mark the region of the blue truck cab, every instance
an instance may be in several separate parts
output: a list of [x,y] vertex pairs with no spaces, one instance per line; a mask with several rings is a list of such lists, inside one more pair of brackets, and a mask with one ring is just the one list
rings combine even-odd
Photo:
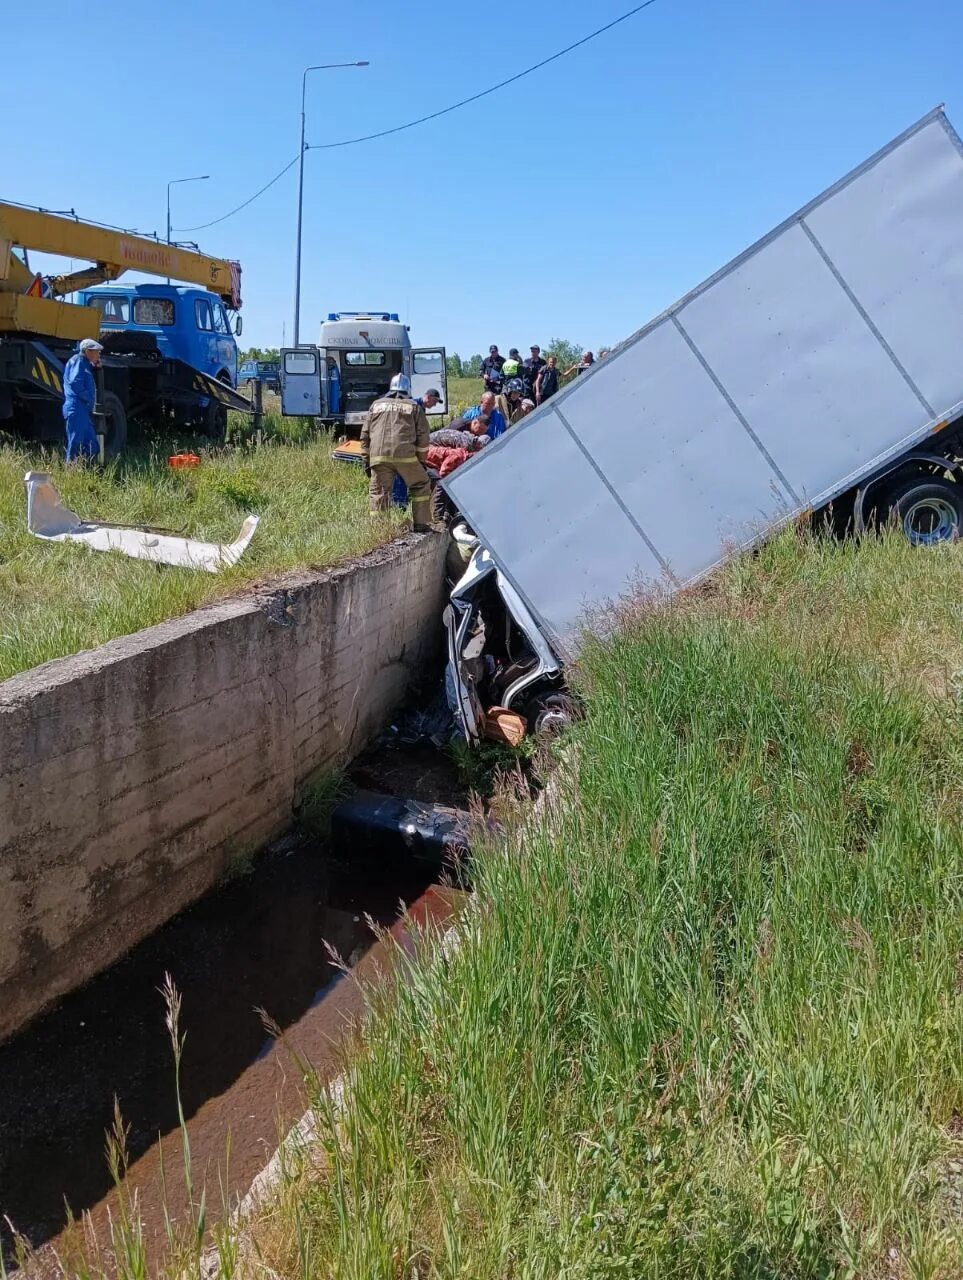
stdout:
[[78,296],[80,304],[100,309],[102,334],[120,333],[143,334],[142,345],[156,350],[162,358],[178,360],[232,387],[237,385],[237,345],[224,304],[217,295],[197,287],[155,283],[102,286],[81,291]]

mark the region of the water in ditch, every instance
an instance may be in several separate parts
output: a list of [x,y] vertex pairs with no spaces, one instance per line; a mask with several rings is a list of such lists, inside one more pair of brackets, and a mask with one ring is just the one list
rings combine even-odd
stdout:
[[[326,849],[303,839],[285,841],[261,857],[251,871],[218,888],[172,920],[85,988],[70,994],[18,1036],[0,1046],[0,1212],[36,1247],[53,1238],[64,1225],[66,1202],[76,1215],[102,1200],[111,1185],[104,1153],[105,1132],[111,1125],[115,1096],[129,1131],[129,1154],[134,1161],[178,1125],[172,1058],[159,988],[169,971],[183,998],[182,1029],[187,1034],[182,1066],[182,1096],[188,1118],[231,1086],[272,1045],[258,1010],[264,1010],[283,1029],[325,1002],[341,979],[324,943],[353,965],[375,940],[364,916],[386,925],[396,920],[401,902],[411,904],[438,875],[438,867],[412,861],[396,848],[360,862],[349,849]],[[447,790],[444,778],[428,758],[425,800]],[[245,1116],[231,1117],[242,1127]]]

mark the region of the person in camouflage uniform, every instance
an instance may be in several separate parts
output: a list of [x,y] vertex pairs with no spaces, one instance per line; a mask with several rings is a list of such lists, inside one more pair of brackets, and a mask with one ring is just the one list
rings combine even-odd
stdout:
[[430,527],[430,481],[423,465],[429,445],[429,424],[424,408],[410,397],[410,379],[404,373],[392,377],[389,392],[372,404],[362,428],[361,441],[366,473],[369,477],[369,505],[372,512],[389,510],[395,476],[399,476],[407,486],[412,509],[413,528],[417,532],[429,531]]

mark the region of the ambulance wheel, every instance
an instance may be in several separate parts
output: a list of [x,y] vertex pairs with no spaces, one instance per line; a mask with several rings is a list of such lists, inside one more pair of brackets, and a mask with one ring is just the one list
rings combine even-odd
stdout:
[[128,430],[127,415],[122,401],[114,392],[106,391],[103,396],[104,424],[104,442],[105,454],[108,459],[120,456],[126,448]]

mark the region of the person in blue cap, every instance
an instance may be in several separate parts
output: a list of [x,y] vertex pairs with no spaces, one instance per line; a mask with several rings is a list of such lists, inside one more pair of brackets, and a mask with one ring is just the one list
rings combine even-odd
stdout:
[[66,428],[66,462],[97,458],[99,452],[99,445],[93,422],[93,415],[96,399],[96,387],[94,371],[100,364],[103,349],[101,344],[93,339],[88,338],[81,341],[79,349],[67,362],[63,378],[64,394],[63,412]]

